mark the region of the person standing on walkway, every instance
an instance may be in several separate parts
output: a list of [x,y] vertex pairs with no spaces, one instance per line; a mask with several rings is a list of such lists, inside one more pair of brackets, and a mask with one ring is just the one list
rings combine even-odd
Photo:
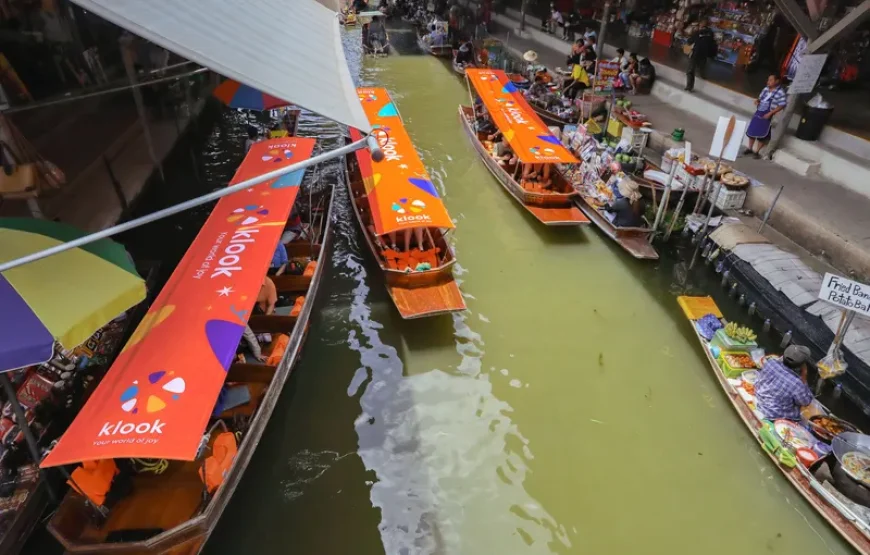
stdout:
[[550,25],[548,31],[549,33],[554,34],[558,31],[559,28],[564,26],[564,22],[562,14],[555,6],[556,5],[551,3],[550,7],[551,9],[550,21]]
[[708,28],[706,20],[699,21],[699,29],[693,36],[689,38],[689,42],[693,47],[690,55],[689,66],[686,75],[687,77],[685,90],[693,93],[695,82],[696,73],[700,74],[701,78],[704,78],[708,59],[715,55],[718,47],[712,31]]
[[755,101],[756,111],[748,126],[746,133],[749,140],[748,147],[744,150],[744,154],[751,154],[760,159],[759,151],[771,138],[772,119],[775,115],[784,109],[787,103],[786,93],[780,83],[780,78],[772,73],[768,78],[766,86]]

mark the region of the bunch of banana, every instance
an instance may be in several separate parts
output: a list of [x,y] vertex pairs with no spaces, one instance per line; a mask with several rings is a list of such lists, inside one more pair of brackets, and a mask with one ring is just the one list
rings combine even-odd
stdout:
[[736,341],[742,343],[752,343],[757,339],[757,335],[749,328],[744,326],[742,327],[735,322],[729,322],[725,328],[725,334]]

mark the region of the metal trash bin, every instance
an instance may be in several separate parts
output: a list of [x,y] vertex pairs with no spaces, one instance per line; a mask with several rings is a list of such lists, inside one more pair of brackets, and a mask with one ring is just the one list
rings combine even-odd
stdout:
[[805,105],[802,117],[797,129],[795,136],[800,139],[808,141],[816,141],[820,136],[824,127],[828,122],[833,111],[833,107],[816,107]]

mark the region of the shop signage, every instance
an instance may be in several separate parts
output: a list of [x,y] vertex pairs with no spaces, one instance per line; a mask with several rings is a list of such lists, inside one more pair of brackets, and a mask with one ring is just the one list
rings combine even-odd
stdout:
[[870,286],[836,275],[826,273],[824,277],[818,298],[842,308],[870,317]]
[[797,68],[794,78],[788,88],[788,94],[802,94],[812,92],[815,87],[827,59],[828,54],[804,54]]
[[619,77],[619,62],[599,61],[597,66],[594,89],[595,92],[610,92],[614,90],[616,82]]

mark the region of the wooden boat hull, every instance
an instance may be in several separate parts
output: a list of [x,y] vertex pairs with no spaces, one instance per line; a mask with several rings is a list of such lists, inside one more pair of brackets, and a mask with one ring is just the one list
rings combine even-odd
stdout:
[[471,107],[459,106],[459,117],[469,139],[488,169],[509,194],[540,222],[549,226],[563,226],[586,225],[590,222],[575,205],[573,199],[577,196],[577,192],[544,194],[526,191],[492,158],[478,138],[472,124],[469,120]]
[[577,123],[576,121],[568,121],[545,109],[530,102],[530,105],[537,115],[543,120],[546,125],[559,127],[561,130],[565,125]]
[[577,206],[589,219],[595,225],[624,249],[636,258],[654,260],[658,259],[659,255],[649,242],[649,238],[652,230],[644,228],[622,228],[615,226],[584,198],[582,194],[575,199]]
[[370,231],[367,226],[354,189],[356,182],[362,188],[362,177],[357,170],[350,169],[356,165],[352,159],[356,155],[352,153],[345,158],[344,172],[347,186],[357,220],[368,248],[384,275],[387,290],[402,318],[407,319],[414,319],[462,311],[467,308],[459,288],[453,276],[453,266],[456,261],[451,248],[442,235],[437,239],[441,244],[442,252],[446,252],[445,261],[441,266],[425,271],[406,272],[387,268],[384,263]]
[[759,444],[762,450],[811,506],[861,554],[870,555],[870,538],[838,510],[826,501],[820,492],[821,484],[799,462],[796,468],[790,469],[781,465],[773,454],[764,449],[758,431],[762,426],[761,422],[728,381],[709,349],[705,340],[699,334],[692,318],[681,301],[691,297],[679,297],[678,301],[692,327],[716,378],[733,407]]
[[[92,513],[81,496],[68,494],[47,527],[68,553],[85,554],[121,553],[135,555],[155,554],[192,555],[199,553],[215,527],[240,482],[258,444],[290,374],[298,361],[307,332],[309,321],[325,269],[328,265],[333,237],[333,217],[334,191],[330,190],[330,199],[326,212],[317,265],[313,275],[309,278],[303,306],[298,316],[279,317],[284,324],[291,321],[293,328],[284,354],[277,368],[260,365],[241,365],[246,372],[250,367],[265,373],[274,370],[263,390],[265,394],[239,446],[234,462],[223,483],[203,511],[186,521],[146,540],[122,543],[70,540],[75,535],[70,531],[79,530],[89,525],[85,516]],[[154,494],[153,510],[159,515],[175,502],[163,490]],[[269,330],[258,328],[256,318],[274,318],[273,316],[255,317],[248,323],[257,332]],[[197,475],[196,482],[185,482],[182,487],[203,489]],[[237,365],[233,365],[228,372],[228,380],[236,380]],[[198,468],[201,464],[195,461],[188,464]],[[164,476],[153,476],[155,482]],[[302,276],[286,276],[292,278]]]
[[459,288],[452,276],[437,280],[428,286],[404,287],[387,284],[387,290],[401,316],[405,319],[414,319],[433,316],[462,311],[467,308]]

